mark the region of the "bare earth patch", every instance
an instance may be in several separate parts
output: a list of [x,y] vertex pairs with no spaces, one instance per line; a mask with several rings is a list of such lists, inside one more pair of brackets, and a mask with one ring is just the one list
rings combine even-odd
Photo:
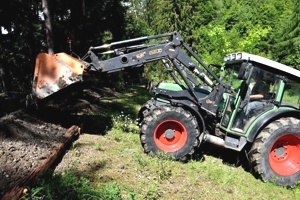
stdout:
[[0,195],[2,195],[13,186],[21,179],[29,175],[32,170],[41,164],[42,161],[48,158],[52,151],[60,141],[62,141],[67,130],[59,125],[45,122],[38,119],[20,110],[19,111],[13,112],[1,118],[0,119],[0,161],[1,165],[0,172]]
[[[0,132],[0,199],[23,179],[31,175],[31,173],[45,161],[50,158],[48,157],[57,149],[59,144],[66,139],[65,135],[69,128],[75,124],[82,125],[84,119],[75,113],[79,112],[83,113],[101,109],[92,103],[84,99],[87,98],[91,101],[96,101],[99,97],[98,92],[87,90],[83,92],[83,99],[77,99],[62,105],[57,104],[52,107],[48,105],[39,109],[38,111],[32,110],[30,112],[24,109],[17,110],[17,106],[12,112],[11,105],[12,102],[7,101],[3,101],[1,105]],[[6,105],[10,105],[10,107],[6,109]]]

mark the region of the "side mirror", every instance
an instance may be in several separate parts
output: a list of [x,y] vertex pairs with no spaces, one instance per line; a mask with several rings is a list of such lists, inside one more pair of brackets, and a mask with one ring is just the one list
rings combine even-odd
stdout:
[[246,62],[243,62],[241,65],[238,75],[238,79],[243,80],[247,80],[249,75],[248,70],[248,66],[249,68],[248,64],[250,63]]

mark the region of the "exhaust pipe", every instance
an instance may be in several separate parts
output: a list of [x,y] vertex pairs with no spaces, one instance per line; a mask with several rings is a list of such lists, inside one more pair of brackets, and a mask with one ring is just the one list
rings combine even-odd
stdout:
[[224,140],[220,138],[209,134],[205,134],[204,139],[205,142],[211,143],[218,146],[225,147],[225,142]]

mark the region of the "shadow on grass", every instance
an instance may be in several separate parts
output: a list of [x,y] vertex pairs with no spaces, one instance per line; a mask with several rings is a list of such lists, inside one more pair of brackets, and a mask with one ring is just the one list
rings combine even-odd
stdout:
[[74,95],[66,94],[62,93],[56,94],[47,99],[43,100],[39,105],[37,110],[34,111],[38,118],[45,121],[56,124],[60,124],[64,127],[68,127],[75,125],[81,127],[81,132],[93,134],[98,134],[105,135],[107,131],[111,129],[113,125],[113,116],[122,114],[127,115],[134,121],[137,116],[137,111],[136,107],[146,102],[150,97],[149,91],[141,87],[136,86],[127,89],[123,92],[114,92],[110,90],[104,93],[104,89],[83,89],[81,93],[74,93]]
[[238,152],[230,149],[228,149],[211,144],[207,143],[203,143],[200,147],[195,153],[203,156],[202,160],[204,161],[205,160],[205,156],[211,156],[216,158],[221,159],[223,164],[231,166],[240,167],[241,165],[246,172],[250,172],[248,161],[245,151]]

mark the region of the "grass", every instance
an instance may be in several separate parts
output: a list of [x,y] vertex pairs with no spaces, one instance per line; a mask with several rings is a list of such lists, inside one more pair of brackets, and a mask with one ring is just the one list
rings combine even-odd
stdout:
[[281,100],[285,103],[288,103],[295,106],[296,108],[299,107],[300,104],[299,93],[292,93],[288,91],[286,92],[285,93],[283,97],[283,100]]
[[[265,183],[257,179],[242,167],[235,167],[231,159],[237,155],[231,151],[225,151],[212,146],[203,145],[195,154],[200,155],[204,153],[203,157],[195,156],[189,163],[183,163],[167,159],[163,153],[155,156],[149,156],[144,153],[139,140],[138,128],[134,125],[134,120],[140,105],[149,99],[149,95],[141,88],[134,87],[115,99],[108,99],[100,100],[109,103],[111,110],[105,114],[111,117],[111,128],[107,129],[105,134],[101,133],[94,135],[86,133],[80,136],[64,159],[71,159],[72,166],[66,167],[64,172],[56,172],[40,178],[35,185],[29,188],[30,193],[23,199],[211,199],[221,200],[244,199],[300,199],[300,185],[293,189],[288,189],[274,185],[270,183]],[[78,151],[83,152],[78,156],[74,156]]]

